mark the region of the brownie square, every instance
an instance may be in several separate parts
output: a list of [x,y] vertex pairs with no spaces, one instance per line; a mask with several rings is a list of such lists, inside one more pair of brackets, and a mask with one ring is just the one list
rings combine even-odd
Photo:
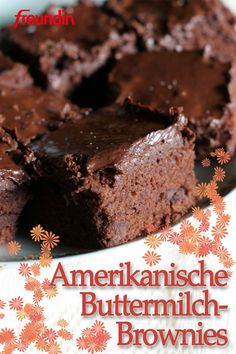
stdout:
[[170,49],[179,51],[184,50],[205,49],[209,55],[217,56],[223,60],[234,59],[236,52],[236,34],[235,30],[236,20],[235,16],[226,8],[220,0],[126,0],[122,1],[116,0],[109,0],[107,6],[115,12],[121,15],[126,21],[132,25],[141,39],[145,48],[149,50],[157,50],[164,47]]
[[38,141],[30,145],[33,152],[31,156],[31,163],[37,174],[53,185],[48,202],[44,199],[49,195],[44,192],[43,204],[51,205],[53,200],[53,210],[54,220],[50,220],[50,227],[62,236],[63,242],[72,242],[83,249],[115,246],[144,235],[148,234],[148,225],[152,224],[157,229],[162,226],[179,220],[191,207],[194,202],[195,179],[194,170],[194,135],[187,125],[187,120],[181,113],[172,111],[168,114],[164,114],[134,105],[127,101],[124,106],[118,109],[113,108],[100,110],[92,113],[87,117],[77,122],[66,123],[59,130],[46,135]]
[[[63,123],[67,121],[80,119],[80,114],[78,108],[74,106],[66,99],[57,93],[53,92],[49,93],[43,91],[39,88],[34,86],[13,85],[11,81],[10,85],[0,84],[0,201],[0,243],[14,239],[18,219],[22,212],[31,195],[32,180],[26,174],[23,168],[23,155],[28,156],[27,144],[38,139],[48,131],[57,129]],[[11,74],[11,68],[7,73]]]
[[15,234],[17,224],[17,220],[21,212],[29,197],[28,192],[28,184],[29,180],[28,177],[21,167],[17,166],[9,154],[17,149],[17,144],[9,135],[0,128],[0,201],[1,199],[0,208],[0,244],[12,240]]
[[[82,5],[63,8],[64,14],[70,15],[74,16],[75,25],[61,26],[50,25],[46,26],[28,26],[21,25],[17,28],[9,26],[3,30],[3,44],[4,50],[16,59],[20,58],[22,61],[31,65],[31,69],[38,82],[46,86],[50,89],[57,90],[64,93],[68,93],[72,91],[74,87],[80,83],[83,78],[89,76],[106,64],[109,59],[114,56],[119,56],[123,53],[132,52],[135,50],[136,36],[130,31],[128,31],[122,20],[108,14],[102,7]],[[59,8],[52,6],[47,10],[46,14],[57,14]]]
[[191,124],[191,128],[195,131],[197,136],[196,145],[197,156],[200,157],[207,155],[214,149],[218,147],[225,147],[232,155],[235,149],[236,137],[235,131],[236,129],[236,67],[234,62],[230,63],[224,63],[215,59],[205,58],[200,51],[184,51],[179,53],[174,51],[162,51],[158,52],[147,52],[134,55],[130,55],[117,62],[110,74],[109,81],[116,93],[117,98],[116,101],[121,104],[129,95],[135,103],[139,103],[153,110],[158,109],[167,114],[170,107],[183,107],[184,113],[189,119]]
[[13,62],[11,59],[6,56],[0,51],[0,86],[10,87],[15,88],[19,88],[28,87],[32,85],[33,81],[30,75],[26,66],[22,64]]
[[0,126],[9,132],[16,140],[20,144],[26,145],[31,141],[40,137],[47,131],[56,129],[64,122],[73,119],[79,119],[80,116],[78,108],[72,104],[65,98],[55,92],[50,93],[43,91],[39,88],[34,86],[25,88],[14,88],[4,87],[0,85]]

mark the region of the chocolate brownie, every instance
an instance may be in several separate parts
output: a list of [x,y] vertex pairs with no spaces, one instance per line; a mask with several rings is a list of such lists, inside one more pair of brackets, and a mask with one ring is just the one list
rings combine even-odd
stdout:
[[0,126],[6,130],[20,143],[25,145],[37,138],[49,130],[55,129],[62,123],[71,119],[79,119],[80,116],[78,108],[72,104],[66,99],[60,95],[54,92],[50,93],[43,91],[37,87],[30,87],[18,89],[2,87],[0,85]]
[[116,0],[109,0],[107,6],[120,15],[129,23],[134,27],[136,31],[143,41],[143,45],[149,50],[164,48],[180,51],[182,50],[205,49],[209,55],[217,56],[222,59],[226,60],[234,58],[236,53],[236,34],[235,30],[236,20],[235,16],[226,8],[220,0],[126,0],[122,1]]
[[[152,224],[157,229],[162,226],[178,220],[190,209],[194,202],[195,177],[194,172],[194,133],[186,126],[187,120],[181,113],[172,111],[168,114],[162,114],[157,111],[153,111],[127,103],[117,110],[113,108],[100,110],[92,113],[87,117],[77,122],[66,123],[58,131],[50,133],[31,145],[34,155],[31,153],[31,163],[38,174],[54,184],[54,194],[51,200],[64,200],[64,210],[61,202],[54,203],[54,220],[51,220],[51,227],[62,236],[64,242],[71,240],[84,249],[94,247],[98,244],[102,247],[109,247],[124,243],[148,233],[148,225]],[[53,202],[44,200],[43,204],[49,205]],[[40,194],[47,198],[47,193]],[[62,224],[62,230],[58,228]]]
[[126,97],[131,96],[134,103],[139,103],[152,109],[153,110],[158,109],[167,113],[170,106],[179,107],[183,107],[185,115],[189,118],[192,129],[196,132],[197,138],[196,147],[197,155],[202,157],[217,147],[224,147],[232,154],[235,148],[236,136],[235,132],[236,126],[236,68],[235,64],[223,63],[219,61],[203,57],[200,51],[188,51],[178,53],[174,51],[161,51],[159,52],[149,52],[126,56],[122,60],[118,61],[110,74],[109,80],[113,88],[116,92],[118,103],[122,103]]
[[[21,166],[23,163],[22,154],[27,152],[27,144],[39,138],[45,133],[51,130],[58,128],[64,121],[80,119],[80,114],[77,107],[73,106],[68,100],[56,93],[48,93],[35,86],[25,87],[22,85],[14,85],[10,84],[8,87],[4,84],[0,85],[0,198],[1,202],[0,209],[0,243],[10,240],[14,238],[18,218],[29,198],[29,190],[31,193],[31,186],[32,182],[26,174]],[[14,74],[9,70],[9,76]]]
[[11,59],[7,57],[0,51],[0,86],[16,88],[20,88],[27,87],[31,86],[33,83],[33,81],[30,75],[26,66],[22,64],[18,63],[14,63]]
[[[3,30],[3,49],[16,59],[20,58],[24,62],[31,64],[31,68],[33,73],[41,84],[46,84],[49,89],[57,90],[64,93],[67,93],[73,90],[74,86],[80,83],[83,77],[87,77],[106,64],[108,60],[114,55],[118,56],[124,53],[135,51],[136,35],[128,30],[123,22],[115,17],[108,14],[102,7],[82,5],[64,8],[64,15],[74,15],[75,25],[61,26],[52,25],[42,26],[28,26],[21,25],[17,28],[9,26]],[[46,14],[57,14],[59,8],[52,6],[47,10]]]
[[0,128],[0,201],[1,199],[0,208],[0,244],[12,240],[15,234],[16,226],[19,215],[22,210],[28,199],[28,178],[26,174],[21,167],[18,166],[13,160],[10,155],[11,151],[16,150],[17,146],[16,142],[5,132]]

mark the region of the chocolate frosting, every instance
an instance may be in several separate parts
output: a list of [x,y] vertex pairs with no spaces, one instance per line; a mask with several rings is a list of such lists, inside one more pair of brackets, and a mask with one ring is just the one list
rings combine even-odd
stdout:
[[17,148],[16,142],[5,132],[0,128],[0,190],[11,189],[17,184],[21,184],[21,183],[26,181],[27,179],[26,175],[22,168],[15,163],[11,157],[10,153]]
[[58,94],[54,93],[47,93],[36,87],[18,89],[0,88],[0,126],[1,126],[11,132],[19,142],[26,144],[39,137],[50,129],[53,129],[58,126],[61,122],[71,118],[76,118],[78,114],[78,109],[67,101],[67,100]]
[[230,69],[230,65],[211,60],[205,60],[200,52],[195,51],[191,52],[183,52],[179,53],[170,51],[163,51],[161,52],[150,52],[127,56],[117,63],[110,75],[110,81],[116,86],[118,93],[117,102],[122,103],[127,96],[131,96],[134,102],[143,104],[153,109],[158,109],[167,113],[170,107],[183,107],[185,115],[192,121],[198,121],[208,117],[217,118],[221,118],[226,105],[230,102],[227,84]]
[[63,163],[69,155],[76,157],[78,161],[86,162],[86,168],[88,172],[93,172],[102,168],[114,166],[121,168],[121,165],[131,168],[134,162],[140,163],[140,159],[146,158],[145,151],[150,155],[150,147],[154,146],[162,141],[171,141],[172,148],[179,143],[180,135],[179,131],[186,125],[186,119],[181,115],[173,113],[169,115],[165,115],[142,108],[137,108],[131,109],[127,106],[121,110],[102,110],[92,113],[91,115],[77,123],[71,123],[65,124],[62,128],[57,131],[45,136],[40,140],[31,146],[36,155],[55,164],[56,159]]

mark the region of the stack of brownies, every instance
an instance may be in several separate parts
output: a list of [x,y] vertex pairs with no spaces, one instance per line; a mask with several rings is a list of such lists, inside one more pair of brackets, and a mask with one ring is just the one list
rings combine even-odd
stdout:
[[[145,235],[164,226],[179,221],[191,208],[195,202],[194,194],[196,182],[194,171],[195,156],[201,158],[217,147],[223,147],[233,154],[235,150],[236,136],[236,67],[234,62],[236,55],[236,18],[217,0],[110,0],[100,7],[86,0],[73,7],[64,8],[65,13],[74,15],[75,26],[32,26],[20,25],[17,29],[10,25],[2,29],[0,65],[0,244],[14,239],[17,227],[22,227],[28,232],[32,226],[39,224],[60,235],[64,244],[74,244],[84,250],[115,246]],[[52,5],[45,13],[56,14],[59,8]]]

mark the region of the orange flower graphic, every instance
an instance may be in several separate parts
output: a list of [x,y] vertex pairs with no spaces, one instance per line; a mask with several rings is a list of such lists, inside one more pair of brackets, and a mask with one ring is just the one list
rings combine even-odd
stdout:
[[[68,322],[64,319],[60,319],[59,321],[58,319],[57,325],[64,328],[68,326]],[[50,282],[49,283],[50,285]]]
[[230,258],[230,254],[226,248],[222,246],[218,248],[217,251],[217,255],[220,259],[224,261],[225,260],[226,260]]
[[38,288],[34,290],[33,300],[35,304],[38,304],[43,298],[43,293],[41,289],[39,288]]
[[32,239],[36,242],[40,242],[42,240],[42,236],[43,237],[45,232],[41,225],[39,225],[37,226],[32,228],[31,233],[30,231]]
[[219,182],[223,182],[224,178],[225,178],[226,172],[220,167],[215,167],[214,172],[215,170],[214,179],[215,181]]
[[25,343],[29,343],[34,342],[36,341],[39,335],[39,328],[37,324],[32,322],[30,322],[26,324],[21,332],[20,336],[20,340]]
[[184,220],[181,224],[180,228],[181,232],[180,230],[181,235],[185,238],[189,236],[194,230],[194,228],[190,222],[189,220]]
[[180,234],[176,232],[172,232],[168,237],[168,241],[173,244],[180,245],[181,243],[182,241],[183,243],[183,238]]
[[162,241],[161,237],[158,237],[154,235],[153,235],[146,237],[145,243],[148,247],[155,250],[157,248],[161,245]]
[[36,341],[35,345],[37,349],[41,351],[48,352],[49,347],[49,343],[46,342],[45,339],[44,339],[40,336],[39,336]]
[[195,217],[198,221],[202,221],[204,219],[205,215],[204,211],[199,207],[193,207],[192,210],[193,217]]
[[39,276],[40,274],[40,265],[37,263],[35,263],[31,265],[31,270],[34,276]]
[[23,309],[17,311],[17,317],[18,321],[22,321],[27,317],[27,313],[26,313],[25,309],[21,308]]
[[50,343],[48,347],[48,354],[62,354],[60,347],[58,343]]
[[95,321],[95,323],[90,327],[86,329],[82,332],[82,336],[77,339],[77,348],[80,350],[85,350],[89,353],[93,354],[97,352],[101,352],[105,350],[107,346],[107,344],[111,337],[109,333],[105,329],[104,323],[99,321]]
[[42,236],[41,240],[43,241],[42,245],[48,249],[50,250],[57,246],[60,240],[59,236],[56,236],[53,232],[49,232],[45,231],[45,232]]
[[12,241],[8,243],[6,247],[8,252],[9,252],[10,255],[16,255],[20,252],[21,248],[21,246],[19,242],[15,241]]
[[230,222],[231,218],[230,215],[222,213],[223,214],[219,214],[217,217],[217,224],[221,226],[228,226]]
[[50,299],[56,296],[57,296],[58,292],[57,293],[57,288],[53,286],[51,286],[45,290],[45,296]]
[[212,164],[211,163],[209,158],[205,158],[202,162],[202,166],[204,167],[208,167]]
[[96,320],[94,324],[93,324],[91,328],[92,328],[92,331],[96,334],[97,334],[104,331],[105,329],[104,323],[100,321]]
[[10,344],[14,344],[16,340],[15,333],[14,335],[14,330],[7,328],[0,330],[0,344],[5,344],[3,343]]
[[214,226],[212,230],[212,234],[214,238],[219,240],[220,239],[225,238],[228,233],[227,228],[225,226],[217,225],[215,226]]
[[167,227],[162,228],[160,232],[160,238],[163,242],[167,241],[168,238],[173,231],[169,226],[165,226]]
[[21,263],[19,269],[19,274],[23,276],[24,277],[29,277],[31,274],[31,269],[29,265],[25,263]]
[[28,347],[28,344],[20,341],[17,341],[15,345],[17,350],[20,352],[25,352]]
[[161,256],[156,253],[153,251],[149,251],[145,253],[143,257],[145,261],[149,266],[153,266],[158,264],[161,260]]
[[220,148],[218,149],[216,149],[215,154],[217,160],[220,165],[227,164],[230,160],[231,158],[229,153],[224,151],[224,149]]
[[57,332],[58,336],[64,339],[65,340],[71,340],[73,339],[73,335],[67,330],[62,328],[63,329],[61,329]]
[[195,251],[196,256],[200,258],[206,257],[211,251],[212,249],[212,242],[209,238],[205,237],[204,237],[200,239],[198,248]]
[[55,340],[56,340],[58,336],[56,332],[51,328],[52,329],[47,329],[43,332],[42,337],[43,338],[47,340],[49,342],[55,342]]
[[230,257],[229,257],[225,259],[220,259],[220,261],[223,265],[225,268],[230,268],[235,264],[234,260]]
[[32,277],[28,277],[25,283],[25,289],[29,291],[33,291],[39,287],[40,286],[40,282],[36,279]]
[[194,244],[189,241],[184,241],[180,244],[179,248],[179,252],[184,255],[194,253],[192,252],[196,249],[195,248]]
[[52,256],[46,254],[42,254],[39,258],[39,262],[42,267],[50,267],[52,260]]
[[10,309],[15,310],[21,310],[23,307],[23,299],[19,296],[20,297],[14,298],[9,302]]
[[201,198],[203,198],[207,196],[207,183],[200,183],[196,188],[196,195]]
[[207,220],[206,220],[202,221],[202,222],[199,227],[199,231],[202,232],[207,232],[209,230],[210,224]]

